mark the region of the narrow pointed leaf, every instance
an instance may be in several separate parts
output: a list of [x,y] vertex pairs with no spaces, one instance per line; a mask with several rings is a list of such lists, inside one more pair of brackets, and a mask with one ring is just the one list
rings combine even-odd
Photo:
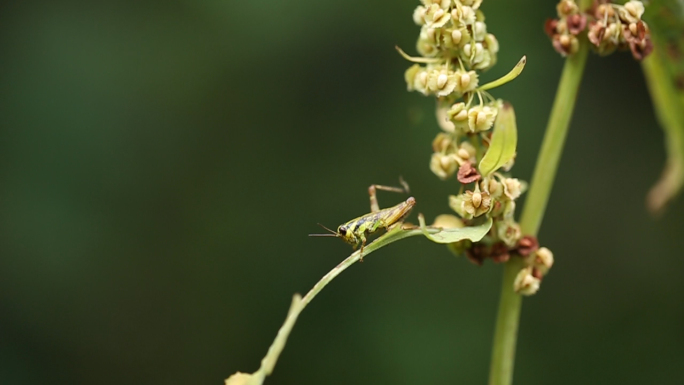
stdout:
[[509,73],[498,79],[494,81],[488,83],[477,88],[481,91],[487,90],[498,87],[507,83],[515,79],[523,70],[525,66],[526,62],[526,56],[523,56],[513,69]]
[[478,167],[481,175],[486,177],[513,159],[516,153],[517,139],[517,130],[514,111],[511,105],[507,103],[503,103],[499,108],[492,135],[489,147]]

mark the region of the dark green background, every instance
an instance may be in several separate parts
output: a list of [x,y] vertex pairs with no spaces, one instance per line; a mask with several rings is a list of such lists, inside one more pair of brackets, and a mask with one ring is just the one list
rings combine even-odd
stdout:
[[[402,72],[409,66],[392,48],[397,43],[413,54],[418,30],[410,17],[418,1],[183,1],[159,2],[5,2],[0,11],[0,384],[219,384],[234,371],[255,371],[284,318],[293,292],[305,293],[318,279],[352,251],[339,240],[307,238],[319,222],[333,226],[368,211],[367,185],[374,183],[393,184],[401,174],[411,183],[418,211],[430,218],[449,211],[446,197],[456,189],[455,181],[441,182],[428,169],[431,141],[437,131],[433,115],[434,100],[406,91]],[[670,383],[684,382],[684,225],[684,199],[677,200],[663,218],[654,221],[646,212],[643,199],[664,165],[663,136],[655,120],[639,66],[626,52],[602,60],[592,55],[540,238],[556,255],[556,264],[538,295],[524,301],[515,378],[517,384]],[[413,238],[379,251],[335,280],[302,314],[268,384],[485,384],[502,266],[476,267],[424,239]],[[542,30],[544,19],[555,15],[554,2],[486,0],[483,5],[489,28],[502,44],[498,65],[482,77],[485,82],[506,73],[525,53],[529,65],[516,81],[493,92],[516,106],[520,139],[515,175],[529,180],[562,65]],[[381,207],[394,204],[403,198],[387,193],[380,196]]]

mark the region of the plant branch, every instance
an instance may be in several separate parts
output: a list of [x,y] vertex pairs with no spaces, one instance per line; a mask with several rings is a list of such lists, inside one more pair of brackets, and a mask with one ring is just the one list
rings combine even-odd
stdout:
[[[526,235],[536,235],[540,227],[556,173],[588,55],[588,42],[585,36],[580,38],[580,46],[578,52],[567,59],[565,63],[537,162],[521,219],[522,232]],[[508,385],[512,383],[518,327],[522,301],[522,297],[514,291],[513,285],[515,278],[522,267],[522,259],[513,257],[504,267],[502,287],[494,337],[489,380],[489,385]],[[586,9],[591,1],[581,0],[580,9]]]

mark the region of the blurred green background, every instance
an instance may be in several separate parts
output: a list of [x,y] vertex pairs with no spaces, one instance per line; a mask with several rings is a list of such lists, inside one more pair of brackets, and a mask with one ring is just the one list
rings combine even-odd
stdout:
[[[64,1],[4,2],[0,7],[0,384],[219,384],[234,371],[254,372],[284,319],[293,292],[304,293],[352,250],[340,240],[307,238],[319,221],[331,227],[368,211],[367,185],[394,184],[400,174],[411,184],[420,211],[430,218],[449,211],[446,196],[455,190],[455,181],[441,182],[427,169],[436,128],[433,100],[405,90],[403,72],[409,65],[393,50],[396,43],[413,53],[418,31],[410,16],[418,1],[178,1],[68,2]],[[684,199],[676,200],[664,217],[654,221],[645,211],[644,198],[664,164],[664,146],[638,64],[625,53],[602,59],[591,57],[540,239],[555,252],[556,264],[539,294],[524,302],[515,379],[517,384],[674,383],[684,381],[684,221]],[[413,238],[381,250],[341,275],[303,312],[268,384],[485,384],[502,267],[488,263],[479,268],[424,239]],[[517,80],[493,93],[514,103],[520,136],[515,176],[529,180],[563,63],[541,30],[545,18],[555,16],[554,2],[486,0],[483,5],[489,28],[501,42],[499,65],[482,77],[485,82],[505,73],[525,54],[529,65]],[[381,206],[393,205],[403,198],[389,193],[379,195]]]

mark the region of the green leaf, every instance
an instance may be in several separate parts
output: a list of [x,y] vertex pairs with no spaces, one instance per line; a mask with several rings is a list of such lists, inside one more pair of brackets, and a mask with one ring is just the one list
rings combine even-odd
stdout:
[[422,214],[418,216],[421,230],[426,237],[435,243],[446,244],[457,242],[464,240],[470,240],[474,242],[480,241],[489,231],[492,226],[492,219],[488,218],[485,222],[477,226],[470,226],[458,228],[434,229],[427,229],[423,215]]
[[654,50],[642,63],[642,67],[653,102],[656,116],[665,133],[667,156],[666,164],[660,179],[651,189],[647,198],[647,204],[650,211],[654,213],[662,212],[667,204],[679,193],[684,185],[684,88],[680,82],[684,77],[684,41],[680,38],[684,33],[684,7],[679,1],[671,0],[653,0],[647,8],[644,17],[649,25],[654,46]]
[[498,110],[497,117],[494,126],[489,148],[480,162],[479,166],[479,170],[482,176],[486,177],[513,159],[516,153],[517,139],[517,130],[514,111],[511,105],[507,103],[502,103]]
[[515,79],[523,70],[525,66],[526,62],[526,56],[523,56],[513,69],[509,73],[498,79],[494,81],[488,83],[477,88],[477,90],[482,91],[487,90],[498,87],[511,81]]

